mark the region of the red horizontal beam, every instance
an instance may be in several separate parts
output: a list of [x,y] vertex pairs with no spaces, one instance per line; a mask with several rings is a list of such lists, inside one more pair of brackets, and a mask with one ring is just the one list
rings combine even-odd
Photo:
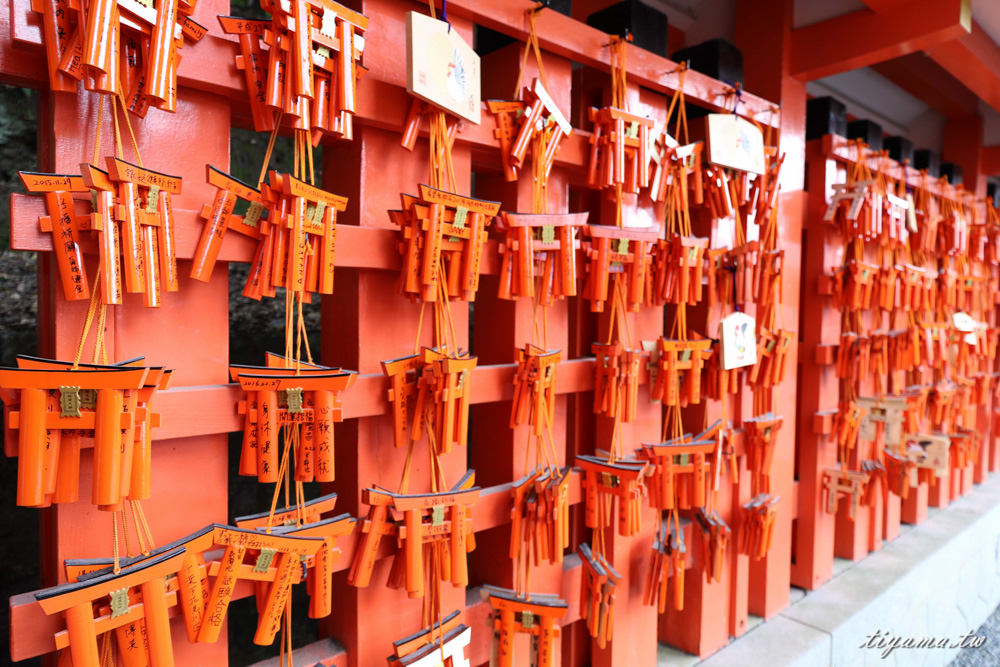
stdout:
[[[397,247],[400,232],[395,228],[362,227],[344,224],[337,227],[336,268],[359,268],[400,270],[401,262]],[[47,214],[42,195],[14,193],[10,195],[11,224],[10,231],[10,246],[13,250],[44,252],[53,251],[52,233],[40,231],[38,217]],[[192,259],[205,223],[197,211],[186,209],[174,209],[176,255],[178,259]],[[257,242],[230,229],[224,237],[218,261],[251,262]],[[494,241],[487,241],[488,246],[483,258],[483,272],[496,273],[499,269],[499,252]],[[81,244],[84,254],[97,254],[96,241],[85,236]],[[373,211],[368,207],[361,207],[365,214],[373,217],[380,213],[384,221],[389,222],[385,211]],[[83,214],[86,199],[78,201],[78,214]]]
[[873,65],[872,69],[943,115],[947,118],[963,118],[979,114],[978,97],[954,76],[922,52],[911,54]]
[[[242,429],[242,418],[237,413],[237,402],[244,396],[237,383],[221,385],[185,386],[157,392],[154,398],[154,410],[161,415],[161,426],[152,430],[153,440],[160,440],[234,432]],[[388,382],[383,374],[362,374],[343,395],[343,411],[345,420],[387,414],[390,406],[387,396]],[[473,394],[470,400],[473,405],[512,400],[513,380],[516,363],[479,366],[472,371]],[[593,390],[595,358],[587,357],[560,362],[556,382],[556,394],[578,393]],[[87,448],[92,446],[92,439],[84,439],[80,446]],[[649,378],[644,370],[639,382],[645,384]]]
[[[11,638],[17,636],[17,642],[11,642],[11,659],[16,662],[56,651],[53,635],[66,627],[60,615],[46,616],[35,599],[33,591],[12,596],[9,600]],[[473,510],[474,531],[478,533],[509,522],[510,500],[510,483],[483,490]],[[564,558],[560,594],[568,604],[567,614],[559,622],[564,627],[579,619],[580,559],[572,552]],[[312,664],[337,665],[344,648],[326,638],[295,650],[295,664]],[[463,622],[474,627],[483,627],[476,619],[484,621],[491,610],[487,602],[478,599],[478,588],[469,588],[466,595],[474,600],[464,608]],[[354,557],[359,523],[352,535],[343,537],[337,545],[343,550],[340,557],[333,565],[333,572],[349,569]],[[488,660],[491,633],[473,633],[473,643],[467,656],[472,664],[480,664]],[[569,501],[571,506],[582,501],[579,475],[570,476]],[[252,582],[239,580],[235,588],[233,601],[256,594]],[[694,542],[693,523],[686,521],[681,524],[685,543],[691,546]],[[380,552],[380,560],[395,555],[388,540],[384,540]],[[686,570],[694,567],[693,549],[688,548],[685,563]],[[179,605],[169,608],[170,617],[174,618],[180,615]],[[382,584],[374,581],[369,585],[377,586]],[[270,665],[270,660],[258,664]]]
[[[209,33],[196,44],[185,46],[178,74],[178,85],[230,96],[238,104],[247,104],[243,79],[234,66],[235,38],[222,34],[216,20],[205,21]],[[536,14],[536,27],[542,49],[595,68],[611,72],[611,59],[608,34],[550,9]],[[8,60],[0,61],[0,72],[13,82],[42,84],[47,80],[41,48],[42,44],[39,13],[0,12],[0,22],[7,22],[8,33],[24,51]],[[539,6],[529,0],[452,0],[447,8],[453,15],[469,17],[477,23],[525,42],[529,33],[525,11]],[[680,80],[677,63],[630,44],[627,48],[627,72],[631,82],[668,94],[673,94]],[[698,72],[688,71],[683,79],[686,100],[718,111],[725,110],[733,104],[732,87]],[[772,112],[778,105],[744,91],[740,98],[740,115],[749,116],[766,125],[778,125],[779,114]],[[385,112],[382,104],[365,109],[359,100],[359,121],[374,120]],[[401,129],[409,97],[404,88],[386,83],[407,100],[403,114],[392,129]],[[359,87],[358,95],[364,98],[376,76],[370,74]],[[494,145],[491,120],[478,127],[489,134],[489,144]]]
[[794,30],[791,35],[791,75],[803,80],[813,80],[864,67],[910,53],[931,48],[958,39],[971,29],[971,0],[914,0],[908,3],[876,12],[869,9],[863,9]]
[[[909,187],[926,189],[934,195],[948,199],[967,203],[975,196],[960,185],[954,187],[944,178],[925,177],[920,171],[883,156],[874,153],[867,149],[863,149],[861,159],[865,159],[870,169],[882,173],[891,178],[905,181]],[[857,162],[859,158],[857,143],[837,135],[826,135],[822,140],[822,153],[827,157],[846,162]]]
[[949,42],[937,45],[927,50],[928,56],[953,75],[981,99],[995,110],[1000,111],[1000,48],[978,24],[974,22],[970,31]]
[[[53,652],[56,648],[52,636],[66,626],[60,615],[46,616],[35,599],[32,591],[12,596],[9,601],[11,639],[11,658],[14,662]],[[511,483],[482,489],[478,502],[474,506],[472,518],[475,532],[481,532],[510,522]],[[348,569],[353,561],[361,522],[358,522],[353,533],[340,539],[338,545],[342,552],[339,558],[332,566],[334,573]],[[574,505],[582,500],[579,476],[574,472],[569,479],[569,504]],[[239,599],[253,595],[255,591],[252,582],[239,580],[232,599]],[[390,540],[383,540],[379,554],[379,560],[392,556],[395,552]],[[179,607],[171,607],[171,617],[179,615]],[[371,586],[378,586],[382,583],[372,581]]]
[[[605,71],[611,72],[611,57],[608,34],[553,10],[541,10],[535,16],[536,31],[543,50],[579,63]],[[538,8],[538,3],[528,0],[448,0],[448,10],[450,14],[469,18],[476,23],[523,41],[529,36],[529,26],[526,11]],[[630,44],[626,48],[626,65],[629,82],[660,92],[673,94],[680,80],[678,63]],[[686,100],[714,110],[727,110],[733,107],[732,88],[727,84],[690,69],[684,76],[684,92]],[[766,125],[777,125],[780,119],[778,114],[771,112],[777,107],[774,103],[744,91],[740,98],[740,115],[747,115]]]

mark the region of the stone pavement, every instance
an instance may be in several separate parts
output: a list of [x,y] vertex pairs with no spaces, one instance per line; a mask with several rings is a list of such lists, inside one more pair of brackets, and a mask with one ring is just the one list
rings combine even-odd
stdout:
[[993,667],[1000,664],[1000,607],[998,607],[984,623],[976,630],[975,635],[987,637],[985,642],[980,648],[968,648],[962,649],[951,663],[949,667]]

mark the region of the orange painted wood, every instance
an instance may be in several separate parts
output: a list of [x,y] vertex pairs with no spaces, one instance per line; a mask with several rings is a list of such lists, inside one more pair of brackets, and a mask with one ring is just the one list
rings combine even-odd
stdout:
[[[414,350],[420,307],[407,301],[397,291],[398,272],[359,271],[338,277],[334,296],[323,300],[323,363],[355,369],[363,374],[378,372],[382,360],[395,358]],[[387,210],[399,207],[399,194],[415,192],[418,184],[427,181],[426,142],[419,141],[412,155],[399,146],[399,134],[360,124],[352,143],[324,153],[323,186],[358,202],[365,202],[365,216],[352,206],[338,219],[339,231],[349,226],[390,228]],[[405,591],[386,588],[390,559],[376,561],[372,581],[364,590],[346,586],[343,579],[334,579],[335,613],[320,626],[346,646],[350,665],[374,664],[383,661],[391,648],[383,625],[365,620],[391,616],[401,636],[420,629],[421,599],[408,599]],[[398,488],[405,457],[394,448],[390,413],[353,420],[347,430],[338,434],[337,488],[341,498],[341,510],[359,513],[360,490],[376,483],[390,489]],[[374,78],[401,84],[405,26],[401,18],[408,9],[417,9],[410,3],[388,0],[361,3],[360,8],[370,19],[367,35],[373,36],[366,47],[365,64]],[[409,489],[411,493],[429,490],[429,474],[425,442],[418,444]],[[467,194],[470,175],[469,146],[458,144],[452,152],[459,194]],[[454,484],[466,469],[467,450],[456,448],[441,458],[447,483]],[[468,306],[461,302],[450,305],[460,346],[468,347]],[[465,608],[465,589],[443,585],[442,613]],[[471,42],[471,23],[452,19],[452,29]],[[421,344],[432,344],[430,319],[423,328]],[[336,323],[350,321],[351,327],[337,327]],[[478,506],[473,509],[473,522],[477,521]],[[477,444],[475,430],[469,448]],[[359,95],[367,88],[362,82]]]
[[[536,26],[542,50],[606,72],[610,71],[611,58],[607,34],[554,11],[542,11],[536,15]],[[527,38],[528,28],[525,11],[537,5],[526,0],[452,0],[448,5],[449,16],[467,16],[479,24],[523,40]],[[678,82],[677,64],[638,47],[628,45],[626,58],[629,82],[662,93],[673,93]],[[727,109],[729,86],[690,69],[685,76],[684,85],[685,96],[713,110]],[[771,115],[772,102],[753,94],[744,93],[741,99],[741,107],[763,124],[777,124],[777,114]]]
[[963,188],[977,197],[986,197],[986,180],[984,176],[989,174],[984,169],[986,151],[982,145],[983,129],[983,118],[977,114],[971,114],[967,116],[948,119],[945,124],[943,142],[942,159],[958,164],[963,170]]
[[[568,306],[566,300],[556,302],[547,313],[548,339],[533,338],[533,311],[530,297],[513,301],[497,298],[499,280],[491,275],[482,279],[477,301],[472,343],[481,363],[508,363],[514,360],[515,349],[531,341],[550,350],[566,350],[568,342]],[[531,427],[527,425],[509,429],[512,392],[504,392],[503,400],[475,405],[470,417],[475,427],[493,435],[494,448],[474,447],[470,452],[470,464],[486,484],[496,480],[517,480],[525,475],[525,457]],[[495,553],[508,553],[511,529],[505,527],[478,537],[479,547],[470,556],[470,571],[474,581],[510,588],[514,587],[515,567],[513,561],[505,559],[498,565]],[[515,43],[485,56],[482,67],[491,74],[483,79],[483,99],[513,99],[521,58],[520,43]],[[526,162],[519,181],[507,182],[501,173],[477,175],[475,196],[502,202],[502,211],[531,212],[530,168]],[[564,575],[564,564],[545,561],[532,568],[531,587],[532,592],[558,594],[565,600],[570,589],[579,587],[579,569],[573,569],[575,576],[568,582]],[[557,106],[567,115],[571,107],[571,69],[569,60],[546,54],[544,58],[547,85]],[[549,213],[567,212],[570,177],[558,163],[549,178]],[[566,395],[558,395],[555,402],[555,421],[552,430],[558,465],[566,465]],[[564,377],[573,373],[565,353],[556,368],[557,390]],[[522,86],[530,83],[539,74],[532,58],[526,69]],[[579,609],[571,604],[569,614],[560,622],[564,627],[570,623],[570,615]],[[560,664],[560,643],[556,642],[556,664]],[[533,453],[528,468],[535,466]],[[569,553],[573,553],[576,544],[571,542]],[[490,119],[483,123],[490,127],[494,122]],[[593,370],[588,377],[592,388]]]
[[[978,98],[956,78],[921,51],[873,65],[874,70],[939,112],[947,118],[963,117],[975,114],[978,110]],[[987,170],[987,174],[994,173]]]
[[[869,166],[873,171],[881,171],[892,178],[904,181],[908,186],[925,188],[937,196],[955,200],[962,200],[971,196],[963,186],[953,186],[944,178],[924,177],[921,172],[907,165],[901,164],[885,156],[875,156],[866,151],[866,159]],[[822,140],[823,154],[844,163],[858,161],[857,143],[836,135],[826,135]]]
[[[190,533],[192,518],[226,521],[226,433],[239,429],[236,386],[226,383],[227,287],[223,266],[204,285],[186,278],[202,224],[196,213],[212,199],[202,164],[227,164],[230,105],[235,119],[246,118],[242,78],[232,65],[235,41],[219,36],[214,15],[226,11],[217,0],[202,0],[194,17],[211,31],[197,47],[185,50],[179,74],[179,110],[175,116],[152,111],[137,133],[148,167],[182,175],[186,187],[175,203],[181,293],[164,295],[163,308],[153,311],[129,295],[107,325],[115,359],[145,352],[150,362],[176,368],[174,388],[156,394],[163,425],[155,430],[153,496],[144,507],[159,543]],[[419,6],[400,0],[366,0],[361,7],[372,19],[365,62],[370,71],[358,91],[358,128],[354,143],[325,146],[325,187],[364,204],[345,211],[339,230],[337,294],[323,303],[323,361],[361,371],[358,382],[345,396],[345,422],[339,429],[337,490],[343,495],[340,509],[357,513],[360,490],[374,481],[395,487],[403,462],[390,443],[386,383],[377,363],[412,347],[420,308],[404,301],[395,290],[399,260],[385,211],[426,178],[425,141],[411,155],[397,146],[408,104],[401,77],[403,13]],[[511,397],[512,352],[531,328],[530,306],[495,303],[489,287],[499,267],[495,241],[485,248],[484,279],[474,317],[480,339],[467,340],[468,310],[464,304],[451,305],[463,346],[471,344],[486,362],[473,373],[477,411],[470,448],[482,480],[495,476],[472,513],[482,554],[509,521],[509,471],[522,464],[523,434],[503,429],[497,448],[489,410],[502,415]],[[392,548],[387,546],[376,565],[376,582],[364,591],[348,588],[338,578],[334,615],[322,628],[343,641],[346,649],[321,659],[328,664],[376,664],[388,653],[383,629],[365,619],[389,615],[416,629],[420,604],[383,587]],[[731,580],[709,590],[703,621],[712,644],[745,629],[747,608],[778,608],[782,557],[786,598],[788,537],[775,536],[775,554],[758,568],[758,592],[751,592],[751,568],[744,556],[734,556]],[[556,445],[563,461],[607,442],[607,423],[600,423],[597,436],[581,427],[593,422],[586,395],[593,383],[593,359],[577,358],[559,364]],[[91,98],[47,94],[42,144],[51,148],[49,170],[71,171],[88,148],[96,108]],[[46,579],[58,580],[62,558],[105,552],[111,530],[93,513],[73,504],[44,512]],[[569,81],[571,59],[607,72],[606,35],[548,10],[538,16],[549,76]],[[590,655],[594,664],[647,664],[655,656],[656,612],[639,604],[638,593],[623,586],[619,593],[615,643]],[[13,36],[17,52],[0,43],[0,68],[4,81],[39,83],[47,74],[38,64],[39,24],[17,1],[14,11],[0,13],[0,38]],[[58,284],[53,262],[41,257],[41,352],[63,358],[70,353],[86,309],[52,295]],[[659,114],[677,79],[676,64],[629,46],[630,84],[640,107]],[[471,41],[471,19],[524,38],[526,2],[456,0],[450,5],[453,27]],[[582,321],[575,302],[555,306],[549,316],[550,343],[583,358],[598,327],[589,313]],[[461,192],[470,185],[472,168],[497,161],[490,119],[478,127],[465,126],[454,154]],[[588,133],[580,131],[567,140],[557,156],[550,197],[564,211],[585,158]],[[610,552],[628,582],[638,581],[645,571],[653,514],[644,509],[644,532],[636,538],[615,538]],[[47,251],[52,240],[36,228],[41,205],[32,198],[15,195],[13,240],[19,249]],[[716,109],[732,104],[730,87],[691,71],[684,80],[688,99]],[[48,649],[33,630],[44,631],[31,605],[17,603],[11,613],[17,628],[34,628],[17,639],[18,656],[38,655]],[[536,579],[578,608],[579,568],[571,560]],[[225,661],[225,644],[192,646],[178,639],[175,648],[177,664],[219,664]],[[633,440],[656,440],[660,423],[659,407],[643,404],[629,435]],[[253,252],[251,241],[229,234],[218,257],[224,261],[247,261]],[[769,102],[744,92],[740,105],[762,123],[778,122]],[[649,309],[637,318],[638,334],[651,338],[663,332],[662,310]],[[470,619],[486,617],[482,603],[467,605],[464,589],[445,590],[445,604],[464,609]],[[471,585],[509,576],[509,567],[487,563],[478,583],[473,567]],[[516,186],[499,196],[523,211],[530,200],[526,186]],[[468,450],[447,455],[444,470],[450,478],[465,469]],[[475,665],[488,657],[487,633],[478,633],[469,655]],[[749,490],[744,466],[741,484],[726,501],[734,514]],[[520,51],[517,44],[499,57],[510,81]],[[790,427],[779,472],[791,480]],[[427,481],[426,462],[415,464],[413,485]],[[349,544],[334,569],[347,568],[355,545]],[[797,297],[797,285],[785,287],[786,312]],[[189,485],[191,468],[213,484]],[[784,485],[785,503],[795,506],[795,487]],[[555,94],[569,107],[569,86],[566,82]],[[86,486],[91,451],[83,451],[82,470]],[[254,588],[240,583],[234,597],[250,595]],[[197,334],[189,325],[191,311],[200,313]],[[573,481],[570,502],[579,505],[579,485]],[[794,413],[785,412],[786,425],[794,423]],[[489,178],[476,178],[487,190]],[[199,133],[184,132],[197,123]]]
[[958,79],[982,100],[995,109],[1000,109],[1000,91],[998,87],[1000,72],[1000,48],[977,22],[972,21],[971,30],[952,41],[940,44],[927,50],[929,57]]
[[[182,279],[183,305],[176,300],[157,310],[143,308],[141,298],[127,294],[124,305],[109,312],[107,339],[113,360],[147,353],[156,363],[176,368],[175,386],[224,383],[227,352],[227,285],[223,274],[206,285],[192,286]],[[153,447],[152,499],[144,503],[144,511],[156,538],[161,544],[191,532],[190,516],[224,520],[227,514],[226,483],[226,436],[193,434],[174,440],[169,448]],[[137,128],[137,136],[148,167],[179,175],[186,181],[197,181],[205,161],[224,162],[228,159],[228,102],[215,96],[181,89],[176,116],[153,111],[148,122]],[[96,107],[96,95],[42,94],[40,98],[39,135],[43,149],[39,167],[47,171],[77,172],[79,163],[92,157]],[[111,542],[110,516],[82,501],[42,511],[42,568],[44,584],[64,582],[60,564],[66,558],[108,553]],[[40,259],[39,352],[48,357],[67,358],[73,357],[87,303],[67,303],[57,292],[61,292],[53,262],[44,257]],[[17,2],[0,17],[6,37],[0,46],[4,82],[15,82],[32,71],[23,62],[38,52],[10,42],[11,20],[24,23],[28,18],[28,2]],[[214,645],[194,645],[178,641],[173,648],[177,664],[211,664],[226,660],[226,640]],[[210,0],[199,4],[194,18],[205,24],[225,7],[219,0]],[[91,485],[92,449],[81,453],[80,487]],[[193,207],[199,195],[199,187],[186,188],[175,202],[179,207]],[[29,643],[39,636],[28,632],[12,633],[12,652],[16,657],[24,642]],[[215,483],[186,488],[192,468]],[[101,155],[113,154],[113,133],[104,127]],[[184,310],[200,312],[199,333],[192,331]],[[202,126],[199,134],[185,131],[193,121]],[[124,159],[135,159],[129,148]]]
[[918,524],[926,520],[928,514],[927,510],[928,506],[928,483],[921,481],[918,486],[911,488],[907,498],[901,502],[901,522],[913,525]]
[[863,67],[917,51],[930,49],[957,39],[967,33],[971,19],[967,0],[915,0],[892,11],[874,12],[868,9],[861,9],[794,30],[791,36],[790,68],[793,75],[803,80],[813,80]]
[[[836,466],[837,456],[836,436],[833,429],[833,418],[837,408],[838,383],[833,367],[807,364],[804,359],[801,371],[799,408],[804,415],[814,414],[812,423],[804,423],[799,427],[798,458],[799,500],[794,549],[795,559],[791,572],[791,584],[813,591],[833,576],[833,551],[834,517],[826,512],[823,470]],[[820,141],[810,141],[806,147],[806,159],[809,164],[809,201],[807,209],[809,236],[806,247],[804,283],[830,274],[842,261],[843,239],[833,226],[823,221],[827,192],[837,175],[836,163],[823,155]],[[840,336],[840,312],[834,308],[832,297],[826,296],[804,300],[801,322],[811,323],[802,333],[803,343],[815,345],[818,363],[821,350],[830,352],[824,356],[832,357]]]
[[[799,321],[800,290],[807,301],[811,294],[799,281],[802,268],[801,233],[806,219],[807,201],[802,189],[804,181],[805,85],[789,75],[788,67],[791,57],[789,41],[794,9],[792,0],[781,0],[765,4],[743,0],[736,3],[734,41],[744,52],[756,54],[745,63],[745,87],[781,104],[781,150],[785,155],[781,176],[782,191],[780,205],[779,232],[785,259],[782,277],[783,302],[776,320],[794,331]],[[774,391],[774,402],[784,418],[784,425],[778,435],[771,475],[771,494],[781,497],[770,552],[764,560],[749,563],[749,612],[769,619],[788,605],[792,544],[792,517],[795,513],[789,506],[793,496],[794,466],[798,418],[797,400],[800,395],[796,382],[789,378]],[[799,346],[792,344],[787,360],[790,368],[798,368]]]
[[939,478],[935,477],[928,486],[928,503],[929,507],[942,508],[947,507],[951,501],[951,487],[953,483],[952,474],[949,473]]
[[[39,655],[54,650],[54,644],[46,640],[59,630],[61,622],[58,617],[49,617],[44,615],[31,593],[23,593],[11,598],[11,628],[31,628],[31,632],[24,632],[24,641],[12,645],[12,658],[17,661]],[[473,514],[475,532],[485,532],[509,523],[510,483],[482,489]],[[353,536],[341,540],[342,556],[331,565],[334,572],[349,569],[357,543]],[[572,506],[582,501],[579,478],[575,473],[570,479],[569,501]],[[253,595],[255,590],[250,583],[242,580],[237,583],[233,596],[234,600]],[[384,560],[395,551],[395,547],[385,543],[379,557]],[[578,576],[570,577],[570,593],[579,585],[579,576],[576,570]],[[171,615],[175,616],[178,612],[171,608]]]

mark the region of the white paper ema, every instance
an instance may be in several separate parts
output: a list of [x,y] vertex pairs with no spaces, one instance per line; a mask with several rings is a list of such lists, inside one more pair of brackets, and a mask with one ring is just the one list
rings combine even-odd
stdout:
[[480,58],[475,52],[448,23],[430,17],[418,12],[409,11],[407,15],[407,91],[417,97],[478,125],[480,121],[481,106],[480,91]]
[[707,144],[709,161],[717,165],[755,174],[763,174],[766,169],[766,164],[763,135],[760,129],[750,122],[733,114],[709,114],[707,124]]
[[755,318],[739,311],[721,319],[719,326],[720,345],[722,353],[722,369],[727,370],[756,364]]

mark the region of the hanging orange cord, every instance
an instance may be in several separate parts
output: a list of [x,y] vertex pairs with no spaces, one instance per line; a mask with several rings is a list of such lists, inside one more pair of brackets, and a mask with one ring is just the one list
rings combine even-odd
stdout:
[[[628,111],[627,90],[626,47],[627,39],[616,36],[612,36],[610,44],[611,54],[612,100],[612,107]],[[621,183],[615,183],[616,205],[616,227],[624,227],[622,204],[623,206],[623,191]]]

